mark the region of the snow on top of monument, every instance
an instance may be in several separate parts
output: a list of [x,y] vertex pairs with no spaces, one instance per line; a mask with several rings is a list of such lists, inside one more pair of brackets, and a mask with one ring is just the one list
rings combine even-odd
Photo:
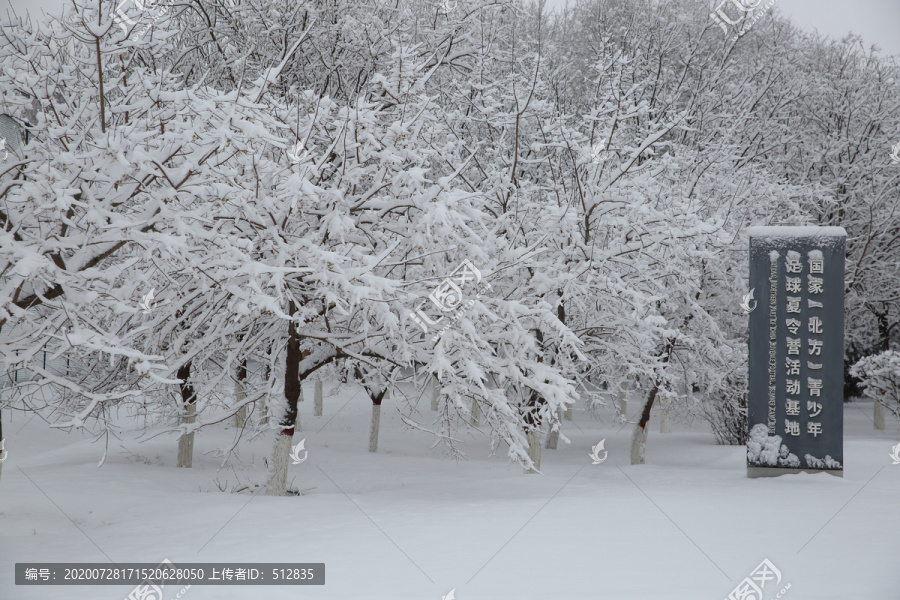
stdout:
[[765,237],[788,237],[792,238],[813,237],[834,237],[847,236],[846,230],[842,227],[826,226],[751,226],[746,228],[747,233],[752,236]]

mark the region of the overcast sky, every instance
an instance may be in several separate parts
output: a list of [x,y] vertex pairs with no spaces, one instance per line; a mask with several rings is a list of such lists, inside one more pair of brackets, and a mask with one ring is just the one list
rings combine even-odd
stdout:
[[[835,37],[841,37],[849,31],[862,35],[867,46],[873,43],[878,45],[887,53],[900,55],[900,0],[776,0],[775,6],[801,26],[810,30],[816,29],[820,32]],[[10,6],[18,12],[31,11],[39,14],[43,11],[52,12],[59,12],[65,0],[0,0],[0,6],[7,10]],[[556,6],[563,6],[566,0],[548,0],[549,4]]]
[[[838,38],[851,31],[862,36],[867,47],[874,43],[881,47],[884,52],[889,54],[900,55],[900,0],[776,0],[775,7],[801,27],[810,30],[817,30],[821,33]],[[566,0],[548,0],[548,5],[564,7]],[[730,15],[734,14],[734,9],[726,6],[724,10]]]

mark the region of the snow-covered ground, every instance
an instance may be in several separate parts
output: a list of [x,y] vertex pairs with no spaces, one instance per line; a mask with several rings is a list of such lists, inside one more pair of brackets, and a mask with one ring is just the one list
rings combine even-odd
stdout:
[[[431,448],[431,437],[405,427],[392,400],[385,401],[378,454],[367,453],[370,406],[351,388],[325,399],[325,416],[312,417],[311,385],[300,408],[304,427],[293,442],[306,438],[307,461],[290,467],[289,486],[303,495],[283,497],[220,492],[215,481],[230,490],[240,483],[264,484],[271,438],[242,443],[240,459],[222,470],[211,449],[230,446],[235,428],[204,429],[195,439],[194,469],[175,469],[176,439],[160,437],[141,443],[131,439],[111,440],[105,465],[96,468],[104,448],[79,435],[50,430],[39,420],[3,412],[8,453],[0,484],[0,600],[122,600],[133,586],[14,586],[14,562],[161,562],[325,562],[327,571],[325,586],[193,586],[181,596],[186,600],[271,599],[438,600],[454,588],[457,600],[510,599],[721,600],[766,557],[780,570],[787,600],[887,600],[900,598],[900,468],[888,457],[900,434],[895,421],[885,431],[873,432],[871,402],[845,406],[845,477],[806,474],[750,480],[745,475],[743,447],[716,446],[704,423],[675,425],[673,434],[661,434],[654,415],[645,466],[628,465],[631,426],[623,428],[607,413],[597,419],[578,409],[558,450],[543,450],[543,475],[527,475],[506,460],[504,448],[491,458],[486,435],[464,437],[459,444],[467,458],[458,462]],[[590,447],[605,438],[608,459],[592,466]],[[181,589],[168,585],[166,600]],[[765,598],[777,592],[770,581]]]

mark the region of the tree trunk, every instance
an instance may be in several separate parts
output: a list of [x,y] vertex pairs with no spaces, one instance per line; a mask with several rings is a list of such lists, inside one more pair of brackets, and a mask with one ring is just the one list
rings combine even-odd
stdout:
[[[299,382],[300,388],[300,395],[298,401],[303,402],[305,398],[302,387],[302,381]],[[310,352],[309,350],[305,350],[301,352],[300,359],[301,361],[305,359],[309,356]],[[300,430],[299,419],[297,425],[297,429]]]
[[526,436],[528,443],[528,455],[533,463],[533,468],[527,469],[525,472],[529,474],[540,472],[541,454],[541,433],[540,429],[536,427],[526,429]]
[[[546,449],[557,449],[559,436],[559,424],[556,425],[555,429],[551,422],[551,428],[548,437],[546,445]],[[563,420],[564,411],[561,407],[558,412],[559,421]]]
[[[260,424],[269,425],[269,411],[267,403],[267,396],[264,396],[261,401],[261,413]],[[269,381],[271,374],[271,366],[269,360],[267,360],[265,370],[265,381],[266,389],[269,389]],[[268,358],[271,359],[272,346],[270,343],[267,353]]]
[[876,399],[874,403],[874,430],[885,430],[886,426],[885,419],[885,411],[884,407],[881,402]]
[[[192,468],[192,460],[194,440],[194,432],[184,434],[179,438],[177,466],[181,468]],[[187,424],[194,423],[196,419],[195,413],[196,409],[195,404],[185,404],[182,423]]]
[[[298,408],[294,424],[296,432],[302,431],[302,428],[300,414]],[[299,390],[298,402],[302,402],[304,398],[303,393],[302,384]]]
[[[526,470],[526,473],[535,473],[540,472],[542,424],[539,417],[539,408],[547,402],[536,391],[532,391],[531,395],[525,405],[526,406],[523,417],[525,424],[526,438],[528,442],[528,455],[534,464],[533,468]],[[543,335],[541,329],[535,329],[535,338],[538,343],[539,347],[543,347]],[[543,363],[543,356],[537,355],[537,362]]]
[[261,409],[260,423],[266,425],[269,423],[269,414],[265,396],[260,401],[260,411]]
[[636,425],[633,435],[631,450],[631,465],[645,464],[644,453],[648,433],[647,426],[649,422],[651,410],[659,389],[658,385],[653,388],[650,394],[643,409],[640,420]]
[[480,405],[476,399],[472,399],[471,418],[471,427],[479,427],[481,423],[481,409]]
[[386,387],[381,393],[373,397],[372,398],[373,405],[372,410],[372,417],[369,444],[369,452],[377,452],[378,440],[380,427],[381,405],[383,400],[389,397],[389,391]]
[[439,408],[440,386],[439,382],[436,376],[432,374],[432,384],[431,407],[431,411],[437,411]]
[[627,385],[624,381],[619,383],[618,389],[615,393],[614,404],[617,415],[623,418],[627,418],[627,396],[628,394]]
[[274,446],[269,476],[266,488],[266,495],[275,496],[284,496],[286,491],[286,484],[289,459],[291,451],[292,436],[282,433],[277,434]]
[[369,452],[377,452],[380,423],[381,407],[380,401],[379,403],[372,402],[372,415],[369,444]]
[[[196,422],[196,405],[195,407],[196,397],[195,392],[192,386],[189,382],[191,367],[191,360],[180,367],[177,373],[177,377],[181,380],[180,389],[182,400],[183,415],[182,420],[182,424],[190,424]],[[194,432],[184,434],[179,438],[178,451],[177,466],[183,468],[191,468],[193,450]]]
[[[636,426],[633,435],[631,451],[631,464],[645,464],[645,446],[648,434],[647,426],[649,422],[651,410],[656,397],[659,391],[661,381],[657,381],[649,396],[643,408],[639,422]],[[667,364],[671,358],[674,342],[670,339],[661,353],[663,364]],[[692,317],[692,314],[685,319],[685,326]]]
[[[247,411],[246,405],[240,407],[234,417],[234,425],[238,428],[242,428],[246,425]],[[242,403],[246,398],[246,394],[243,386],[241,382],[235,382],[235,403]]]
[[647,437],[647,428],[637,425],[636,426],[633,435],[631,450],[631,465],[645,464],[644,454]]
[[[557,317],[562,324],[566,324],[565,302],[563,298],[564,294],[564,289],[558,289],[557,293],[560,300],[557,309]],[[573,408],[571,405],[567,405],[563,411],[563,418],[568,421],[573,421]],[[554,439],[552,448],[555,449],[557,443]],[[558,431],[556,434],[558,440]],[[550,447],[548,439],[548,448]],[[551,431],[551,436],[553,435]]]
[[[245,357],[241,362],[238,367],[235,385],[235,401],[238,405],[246,399],[246,395],[244,386],[247,376],[247,361]],[[247,415],[247,408],[245,404],[244,406],[240,407],[235,415],[235,427],[240,428],[245,427]]]
[[875,314],[878,330],[878,337],[879,341],[878,346],[881,352],[887,352],[890,348],[890,333],[893,326],[889,325],[888,318],[889,306],[883,303],[884,309],[883,311],[874,311],[870,305],[870,309]]
[[552,425],[548,435],[546,445],[546,449],[557,449],[558,444],[559,434],[558,425]]
[[[288,325],[288,340],[286,352],[285,365],[284,393],[287,406],[286,410],[280,421],[281,430],[277,435],[273,450],[270,473],[267,485],[266,494],[272,496],[285,496],[287,473],[292,440],[298,417],[298,403],[301,391],[300,371],[301,353],[300,346],[301,338],[292,319]],[[293,318],[298,310],[292,299],[288,306],[288,314]]]
[[661,399],[660,429],[661,434],[671,432],[671,424],[670,399]]
[[314,416],[323,416],[323,385],[321,380],[317,380],[315,383],[314,406]]

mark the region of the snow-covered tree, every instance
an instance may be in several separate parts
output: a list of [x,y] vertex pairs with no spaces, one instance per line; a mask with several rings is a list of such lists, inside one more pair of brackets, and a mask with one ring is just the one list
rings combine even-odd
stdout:
[[860,379],[864,395],[881,405],[893,414],[896,418],[900,419],[900,353],[890,350],[866,357],[853,365],[850,370],[851,375]]

